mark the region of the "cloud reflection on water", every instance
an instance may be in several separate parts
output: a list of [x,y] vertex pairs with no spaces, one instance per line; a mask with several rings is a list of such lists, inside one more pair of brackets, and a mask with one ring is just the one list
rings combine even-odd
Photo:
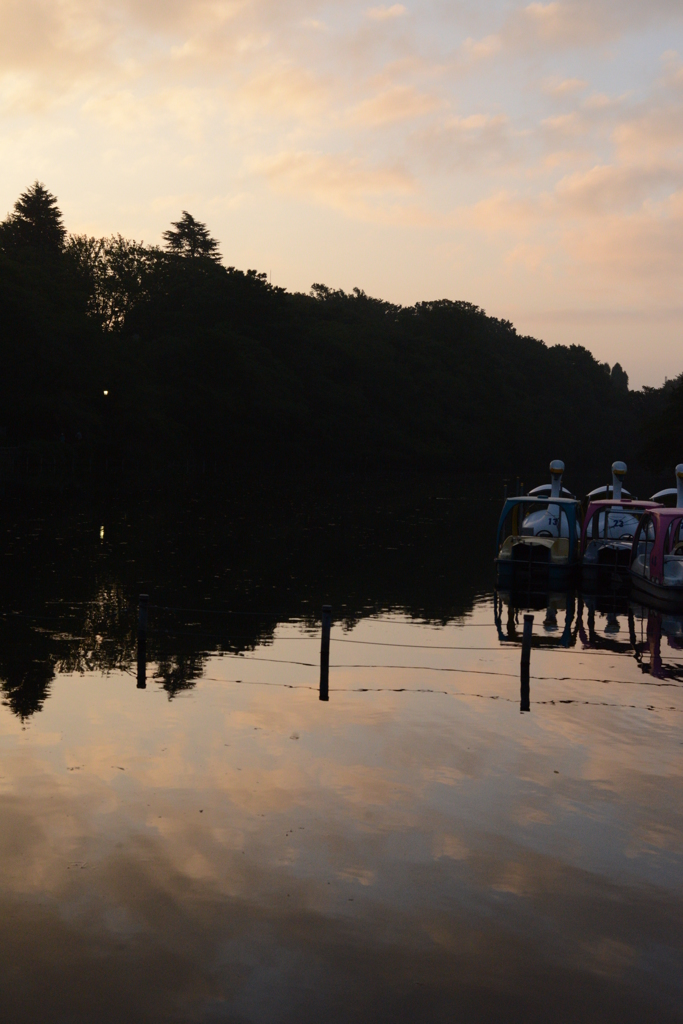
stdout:
[[[34,1020],[45,998],[34,977],[39,970],[59,1012],[131,1020],[286,1020],[411,1019],[428,1007],[428,1020],[452,1019],[454,1000],[478,1021],[539,1015],[547,999],[561,1000],[557,1020],[642,1020],[656,1009],[657,1020],[675,1020],[680,979],[670,968],[680,954],[680,816],[673,793],[680,792],[680,726],[662,715],[607,708],[539,706],[523,717],[514,703],[435,694],[333,692],[326,706],[310,691],[219,682],[229,663],[219,657],[189,697],[169,704],[161,690],[137,691],[130,675],[58,677],[49,702],[26,733],[6,711],[2,717],[4,791],[0,801],[5,944],[12,942],[14,1020]],[[257,672],[276,683],[287,667],[260,664]],[[374,672],[376,685],[392,684],[392,671]],[[652,726],[660,734],[654,744],[645,742]]]
[[[468,536],[454,529],[465,506],[424,495],[373,519],[364,498],[356,511],[339,499],[332,519],[324,502],[303,524],[294,512],[217,516],[204,528],[180,511],[109,519],[101,544],[99,515],[34,529],[25,545],[18,531],[6,564],[0,667],[7,704],[0,708],[0,974],[6,1017],[15,1024],[45,1019],[72,1024],[149,1022],[453,1021],[543,1020],[612,1022],[675,1021],[679,1015],[683,958],[681,709],[674,624],[622,605],[608,617],[590,598],[545,597],[533,613],[546,647],[533,649],[530,713],[520,714],[519,645],[510,641],[517,611],[504,605],[499,634],[481,557],[498,504],[484,502]],[[135,686],[134,597],[151,579],[158,595],[151,615],[146,690]],[[329,596],[340,611],[333,627],[329,703],[318,701],[318,606]],[[288,614],[263,621],[233,614],[210,626],[210,609],[263,610],[267,602]],[[655,635],[661,638],[661,675],[650,672]],[[558,631],[542,630],[549,605],[557,608]]]

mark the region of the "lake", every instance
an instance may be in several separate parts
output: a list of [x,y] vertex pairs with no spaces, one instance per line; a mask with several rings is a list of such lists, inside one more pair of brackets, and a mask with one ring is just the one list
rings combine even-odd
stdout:
[[[6,502],[2,518],[0,770],[0,983],[5,1021],[55,1024],[389,1022],[680,1022],[683,988],[683,617],[664,615],[618,594],[494,594],[493,543],[502,496],[497,483],[440,479],[274,483],[265,478],[212,495],[165,494],[147,500],[82,496]],[[332,604],[329,700],[319,699],[322,604]],[[520,686],[520,643],[523,614],[535,615],[528,705]],[[150,595],[146,661],[138,666],[138,597]]]

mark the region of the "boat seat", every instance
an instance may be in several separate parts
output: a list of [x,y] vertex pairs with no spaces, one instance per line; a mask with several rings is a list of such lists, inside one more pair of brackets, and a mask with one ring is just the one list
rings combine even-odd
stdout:
[[637,556],[632,563],[631,569],[639,575],[649,578],[650,574],[649,563],[649,553],[648,553],[646,562],[646,556],[642,554],[637,555]]
[[551,551],[551,558],[553,562],[566,562],[569,555],[569,538],[558,538],[553,541]]
[[681,586],[683,583],[683,552],[680,554],[675,554],[665,555],[663,568],[664,582],[672,585]]
[[550,536],[540,536],[512,535],[507,537],[501,546],[499,553],[499,559],[515,559],[514,549],[519,545],[527,548],[526,560],[529,556],[529,549],[534,549],[537,561],[541,560],[541,550],[548,551],[544,557],[555,563],[566,563],[569,556],[569,538],[554,538]]

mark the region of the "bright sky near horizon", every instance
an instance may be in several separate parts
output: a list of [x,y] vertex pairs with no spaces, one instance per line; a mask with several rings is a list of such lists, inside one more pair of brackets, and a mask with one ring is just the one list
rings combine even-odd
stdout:
[[226,264],[269,272],[275,284],[302,291],[316,281],[404,303],[443,297],[471,301],[547,342],[583,343],[602,360],[622,362],[634,385],[657,385],[682,371],[683,137],[683,1],[674,0],[558,0],[524,4],[513,0],[418,0],[381,4],[308,0],[0,0],[0,217],[32,180],[39,179],[57,195],[69,230],[161,241],[161,232],[186,208],[219,238]]

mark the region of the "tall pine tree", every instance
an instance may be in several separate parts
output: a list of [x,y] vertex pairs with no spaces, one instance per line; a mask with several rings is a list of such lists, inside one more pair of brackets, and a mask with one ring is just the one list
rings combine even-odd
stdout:
[[167,251],[174,254],[189,258],[207,257],[217,262],[221,259],[217,241],[211,237],[205,224],[196,220],[188,211],[183,211],[181,219],[177,222],[172,222],[173,230],[168,230],[163,233]]
[[42,183],[37,181],[21,195],[14,205],[14,210],[0,225],[0,248],[8,255],[15,255],[24,250],[31,250],[50,255],[59,255],[63,250],[66,234],[56,197],[49,192]]

